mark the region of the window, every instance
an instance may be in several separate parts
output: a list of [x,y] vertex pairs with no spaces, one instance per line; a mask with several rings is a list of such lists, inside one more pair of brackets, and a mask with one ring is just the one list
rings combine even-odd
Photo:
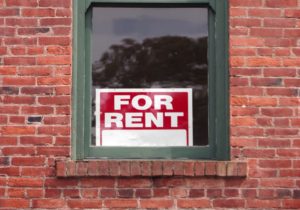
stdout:
[[139,1],[122,1],[75,0],[74,5],[73,85],[72,155],[74,159],[105,158],[129,158],[153,159],[157,158],[180,159],[229,159],[228,130],[228,91],[227,0],[199,0],[183,1],[179,0]]

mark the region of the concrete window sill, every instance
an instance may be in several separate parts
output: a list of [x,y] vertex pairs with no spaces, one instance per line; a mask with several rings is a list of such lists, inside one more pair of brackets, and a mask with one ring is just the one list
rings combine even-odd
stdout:
[[225,161],[215,161],[181,160],[85,160],[81,161],[65,160],[58,160],[56,163],[56,173],[57,177],[108,177],[159,177],[179,176],[196,177],[203,176],[208,177],[212,176],[225,177],[247,177],[247,162]]

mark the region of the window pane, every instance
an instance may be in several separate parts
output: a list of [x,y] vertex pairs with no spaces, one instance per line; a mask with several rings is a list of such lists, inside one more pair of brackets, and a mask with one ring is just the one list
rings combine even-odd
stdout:
[[[92,101],[93,113],[95,113],[95,103],[96,89],[103,88],[133,88],[137,89],[142,88],[166,88],[166,90],[173,88],[188,88],[192,89],[193,122],[193,146],[202,146],[208,144],[208,69],[207,54],[208,24],[208,13],[206,8],[123,8],[94,7],[92,18],[92,37],[91,41],[92,51]],[[94,114],[92,117],[92,145],[96,145],[95,134],[97,133],[95,128],[96,122]]]

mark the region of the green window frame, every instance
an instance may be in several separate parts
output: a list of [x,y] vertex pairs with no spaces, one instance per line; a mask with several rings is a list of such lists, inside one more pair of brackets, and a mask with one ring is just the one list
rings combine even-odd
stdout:
[[[72,158],[75,160],[102,158],[121,159],[131,159],[135,158],[146,159],[155,159],[159,158],[172,159],[195,159],[226,160],[230,159],[229,133],[229,90],[228,85],[229,81],[228,70],[228,13],[227,0],[73,0],[73,49],[72,102]],[[208,119],[209,127],[208,134],[209,138],[208,146],[198,147],[171,147],[153,148],[149,147],[145,148],[141,147],[136,148],[112,147],[90,147],[91,120],[91,98],[90,93],[92,76],[91,72],[90,49],[91,45],[90,41],[91,29],[91,12],[90,8],[95,5],[124,6],[128,7],[133,6],[141,6],[145,7],[160,6],[205,7],[209,9],[209,14],[208,23],[209,27],[208,50],[209,73],[208,77],[209,89],[208,105],[209,107]]]

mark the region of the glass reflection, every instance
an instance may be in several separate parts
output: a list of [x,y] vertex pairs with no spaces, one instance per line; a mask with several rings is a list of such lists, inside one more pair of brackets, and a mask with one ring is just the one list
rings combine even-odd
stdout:
[[[93,114],[95,109],[94,100],[96,88],[193,88],[193,109],[194,145],[207,145],[208,141],[208,97],[207,38],[208,30],[207,9],[203,8],[101,8],[95,7],[93,10],[92,27],[93,25],[92,42],[92,75],[93,79],[92,98]],[[92,127],[92,145],[95,145],[95,119],[93,115]]]

